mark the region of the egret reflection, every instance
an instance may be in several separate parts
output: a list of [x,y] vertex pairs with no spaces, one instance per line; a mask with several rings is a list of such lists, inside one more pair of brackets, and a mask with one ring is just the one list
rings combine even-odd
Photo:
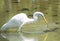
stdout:
[[[36,37],[28,37],[26,36],[22,33],[20,32],[16,32],[18,33],[1,33],[1,36],[9,41],[38,41]],[[28,33],[27,35],[29,36]]]

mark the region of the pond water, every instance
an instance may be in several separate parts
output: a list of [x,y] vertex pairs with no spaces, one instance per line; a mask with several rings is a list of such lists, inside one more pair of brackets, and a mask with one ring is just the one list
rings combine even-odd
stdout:
[[43,39],[45,36],[45,34],[33,34],[29,33],[31,34],[27,33],[17,32],[4,32],[0,34],[0,41],[41,41],[39,40],[43,41]]

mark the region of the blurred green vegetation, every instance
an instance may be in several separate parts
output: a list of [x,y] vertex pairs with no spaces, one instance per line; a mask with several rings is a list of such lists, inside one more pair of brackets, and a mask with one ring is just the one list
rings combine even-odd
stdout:
[[[56,24],[60,23],[60,17],[59,19],[60,15],[60,0],[45,0],[47,1],[43,0],[22,0],[19,2],[16,0],[1,0],[3,1],[0,0],[0,27],[10,19],[10,18],[16,14],[23,12],[27,14],[28,15],[33,14],[33,12],[38,11],[40,11],[44,13],[46,18],[47,18],[48,22],[53,23],[51,22],[56,23],[58,23]],[[3,22],[3,20],[4,20],[4,21]]]

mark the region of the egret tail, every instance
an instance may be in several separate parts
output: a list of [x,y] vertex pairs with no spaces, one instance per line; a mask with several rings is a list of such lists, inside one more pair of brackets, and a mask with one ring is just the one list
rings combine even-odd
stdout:
[[1,29],[2,31],[6,30],[7,26],[6,28],[6,24],[4,24]]

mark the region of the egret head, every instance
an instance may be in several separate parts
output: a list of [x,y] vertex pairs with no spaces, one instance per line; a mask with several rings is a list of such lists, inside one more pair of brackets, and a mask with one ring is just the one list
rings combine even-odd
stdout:
[[42,16],[46,24],[47,24],[47,21],[43,13],[41,12],[36,12],[35,11],[34,16],[38,16],[36,17],[41,16]]

